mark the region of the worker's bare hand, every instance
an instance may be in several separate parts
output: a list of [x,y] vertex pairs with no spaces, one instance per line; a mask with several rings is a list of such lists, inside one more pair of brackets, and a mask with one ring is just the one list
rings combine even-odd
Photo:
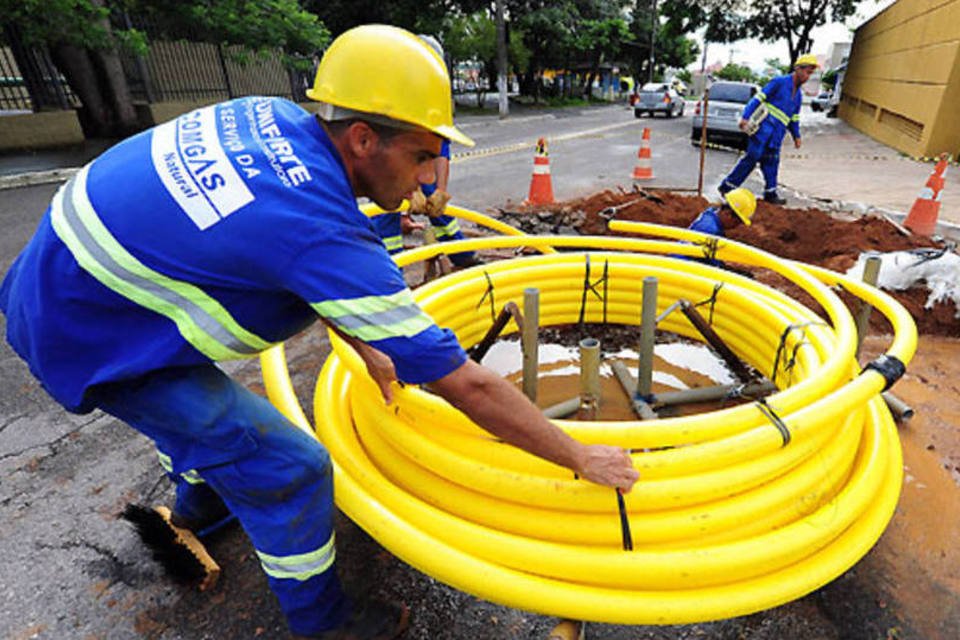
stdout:
[[747,132],[749,124],[747,120],[742,118],[739,121],[738,126],[742,132]]
[[424,228],[424,224],[413,220],[410,216],[406,214],[401,214],[400,220],[401,232],[403,234],[407,234]]
[[801,148],[801,138],[798,138],[794,139],[794,144],[797,149]]
[[586,479],[599,484],[616,488],[623,493],[628,493],[639,478],[639,473],[633,466],[632,461],[627,451],[621,448],[603,445],[587,445],[585,448],[584,459],[578,473]]
[[380,389],[385,401],[389,406],[393,401],[393,392],[391,383],[397,380],[395,368],[391,359],[382,352],[361,342],[356,348],[364,362],[368,372]]

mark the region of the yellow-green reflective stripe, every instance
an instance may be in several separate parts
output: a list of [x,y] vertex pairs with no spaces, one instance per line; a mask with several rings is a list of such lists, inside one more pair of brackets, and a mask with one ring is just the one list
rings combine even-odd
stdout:
[[270,577],[303,581],[322,573],[331,567],[335,559],[334,535],[331,534],[330,540],[317,550],[308,553],[283,556],[276,556],[256,551],[264,570]]
[[[189,470],[180,474],[181,477],[190,484],[201,484],[206,483],[196,470]],[[158,449],[157,453],[161,467],[168,473],[173,473],[173,467],[171,458]]]
[[762,91],[761,91],[757,93],[755,97],[759,100],[765,103],[767,95]]
[[386,248],[390,250],[402,248],[403,239],[401,234],[396,236],[392,236],[381,238]]
[[458,222],[455,218],[451,222],[446,225],[438,227],[434,227],[435,233],[437,237],[452,236],[460,230]]
[[343,332],[364,341],[373,341],[399,337],[409,337],[414,336],[433,325],[432,319],[423,312],[415,302],[409,289],[404,289],[394,294],[383,296],[368,296],[359,298],[330,300],[312,305],[318,314],[330,320]]
[[164,316],[174,322],[184,339],[213,361],[248,357],[268,348],[270,344],[240,326],[224,307],[196,286],[164,276],[141,263],[114,238],[99,219],[86,195],[86,178],[89,167],[85,167],[58,191],[51,206],[51,220],[55,231],[82,267],[105,286],[136,303]]
[[790,118],[781,110],[773,105],[769,103],[765,103],[769,113],[775,117],[778,120],[785,125],[789,124]]
[[791,117],[791,121],[799,121],[800,119],[800,118],[799,114],[796,114]]

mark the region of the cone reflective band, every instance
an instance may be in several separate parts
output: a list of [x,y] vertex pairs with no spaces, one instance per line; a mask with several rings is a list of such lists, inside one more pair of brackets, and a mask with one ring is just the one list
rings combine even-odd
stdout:
[[638,159],[633,172],[632,178],[635,180],[644,180],[653,179],[653,175],[651,162],[650,137],[650,128],[644,128],[642,139],[641,146],[638,152]]
[[903,225],[918,235],[931,235],[935,233],[945,179],[946,170],[949,160],[949,155],[944,153],[940,157],[927,181],[910,210]]
[[553,204],[554,200],[547,147],[545,139],[540,137],[537,142],[533,170],[528,197],[523,204]]

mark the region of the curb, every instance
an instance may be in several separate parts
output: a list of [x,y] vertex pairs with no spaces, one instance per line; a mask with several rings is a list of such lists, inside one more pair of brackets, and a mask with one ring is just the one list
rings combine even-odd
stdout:
[[74,167],[70,168],[62,168],[44,171],[31,172],[4,176],[0,176],[0,190],[10,189],[65,181],[69,179],[79,171],[81,167]]

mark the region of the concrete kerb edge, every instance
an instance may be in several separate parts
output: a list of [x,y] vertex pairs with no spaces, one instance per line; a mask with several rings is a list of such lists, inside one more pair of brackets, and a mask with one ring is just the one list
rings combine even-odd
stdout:
[[51,170],[32,172],[10,175],[0,176],[0,190],[10,189],[65,181],[69,179],[79,171],[81,167],[73,167],[69,168],[60,168]]

